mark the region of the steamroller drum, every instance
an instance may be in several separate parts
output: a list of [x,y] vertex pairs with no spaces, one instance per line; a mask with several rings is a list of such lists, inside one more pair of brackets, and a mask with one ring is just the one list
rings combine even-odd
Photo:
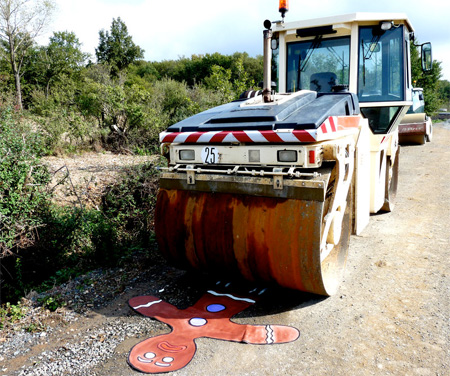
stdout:
[[324,207],[328,205],[327,199],[323,202],[310,200],[294,199],[285,199],[234,194],[190,191],[161,188],[158,195],[156,210],[156,235],[160,250],[165,257],[174,265],[184,269],[194,268],[229,277],[239,275],[250,281],[257,281],[324,295],[332,295],[340,282],[346,259],[350,232],[350,201],[345,213],[339,242],[325,259],[321,261],[320,244],[323,228]]

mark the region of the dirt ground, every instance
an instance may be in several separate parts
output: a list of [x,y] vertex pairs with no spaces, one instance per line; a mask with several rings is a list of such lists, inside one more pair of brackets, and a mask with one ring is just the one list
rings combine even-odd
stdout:
[[65,205],[82,205],[90,207],[98,206],[98,202],[105,187],[114,182],[124,168],[155,160],[154,156],[117,155],[110,152],[102,153],[86,153],[69,157],[46,157],[44,160],[53,176],[51,186],[55,194],[56,202]]
[[[433,142],[420,146],[406,146],[401,149],[399,186],[395,210],[391,213],[372,216],[369,225],[360,236],[352,236],[345,278],[337,294],[329,298],[282,290],[271,290],[263,301],[236,316],[234,321],[247,324],[277,324],[293,326],[301,332],[300,338],[289,344],[264,346],[229,342],[205,338],[196,340],[197,352],[190,364],[172,375],[415,375],[450,375],[450,231],[448,223],[450,219],[450,125],[441,123],[435,126]],[[43,343],[35,346],[24,356],[6,362],[3,366],[13,373],[22,365],[30,367],[43,352],[67,347],[80,339],[84,333],[121,325],[129,328],[120,343],[98,363],[93,363],[85,374],[106,376],[139,375],[126,363],[127,355],[133,345],[149,337],[169,332],[169,327],[154,320],[137,316],[126,306],[129,298],[140,295],[157,295],[182,309],[189,306],[210,287],[211,280],[175,270],[157,258],[145,279],[128,286],[126,290],[106,307],[91,311],[83,318],[49,334]],[[109,338],[99,337],[98,346],[107,346]],[[144,328],[139,332],[131,329],[138,321]],[[81,374],[79,369],[68,374]]]

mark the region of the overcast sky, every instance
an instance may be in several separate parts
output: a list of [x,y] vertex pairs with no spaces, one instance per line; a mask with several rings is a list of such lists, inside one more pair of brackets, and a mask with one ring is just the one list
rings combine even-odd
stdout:
[[[83,50],[95,56],[95,49],[98,45],[98,34],[101,29],[109,30],[113,18],[120,17],[125,23],[134,42],[145,50],[145,60],[150,61],[170,60],[193,55],[218,52],[224,54],[231,54],[235,52],[247,52],[251,57],[262,53],[262,24],[265,19],[279,20],[278,0],[92,0],[56,0],[57,9],[47,35],[40,43],[47,44],[52,31],[73,31],[83,45]],[[415,29],[415,34],[420,42],[430,41],[433,45],[433,58],[442,62],[444,79],[450,80],[450,2],[439,0],[307,0],[290,0],[290,9],[286,16],[286,22],[356,12],[387,12],[406,13]]]

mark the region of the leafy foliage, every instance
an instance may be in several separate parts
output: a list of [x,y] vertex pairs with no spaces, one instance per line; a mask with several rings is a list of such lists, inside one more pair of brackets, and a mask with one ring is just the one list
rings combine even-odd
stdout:
[[[21,90],[27,111],[21,114],[39,125],[44,151],[51,154],[104,149],[123,152],[148,153],[155,150],[160,132],[174,123],[209,108],[238,98],[242,92],[251,88],[262,79],[262,57],[253,58],[244,53],[238,53],[228,56],[218,54],[194,55],[190,58],[183,57],[175,61],[147,62],[142,60],[143,50],[134,43],[124,22],[119,18],[113,20],[110,31],[99,31],[99,44],[96,52],[98,63],[86,62],[90,57],[81,50],[81,44],[75,34],[67,31],[54,33],[46,46],[27,45],[22,64]],[[15,76],[6,61],[0,59],[0,102],[15,103]]]
[[18,108],[22,109],[22,99],[21,76],[22,67],[24,59],[29,49],[32,45],[36,37],[39,36],[50,17],[54,7],[54,3],[50,0],[37,0],[33,1],[25,0],[0,0],[0,38],[1,44],[8,59],[13,77],[15,82],[15,89],[17,104]]
[[52,312],[56,311],[59,308],[65,305],[65,302],[62,301],[60,296],[45,296],[45,297],[39,300],[42,305],[42,307],[47,309]]
[[443,107],[444,107],[448,109],[450,106],[450,82],[447,80],[441,80],[438,85],[439,97],[441,98]]
[[37,132],[31,132],[28,126],[14,121],[13,114],[7,109],[0,114],[0,258],[13,253],[16,249],[25,248],[34,244],[37,229],[45,225],[40,214],[46,210],[50,196],[46,189],[50,178],[48,171],[40,162],[42,150],[40,141]]
[[65,78],[77,79],[76,76],[84,66],[89,54],[82,52],[79,40],[73,32],[54,32],[49,41],[49,45],[31,49],[28,54],[24,71],[24,81],[28,83],[35,90],[44,90],[46,98],[49,98],[51,84],[64,82]]
[[[12,257],[8,257],[2,260],[2,280],[0,298],[9,301],[22,297],[27,291],[34,290],[42,291],[50,288],[55,284],[60,284],[86,271],[100,267],[121,265],[137,257],[144,260],[153,246],[153,216],[158,186],[155,167],[150,164],[127,169],[117,183],[110,186],[103,198],[100,209],[88,209],[77,207],[50,205],[47,211],[41,212],[41,219],[45,226],[40,228],[40,237],[32,246]],[[63,302],[54,297],[41,303],[50,310],[58,308]],[[9,271],[3,275],[3,270]]]
[[2,329],[6,324],[8,322],[14,323],[14,322],[19,320],[26,315],[27,308],[19,304],[15,305],[10,303],[11,302],[7,302],[3,307],[0,307],[0,329]]
[[[245,71],[249,82],[258,83],[262,81],[263,67],[263,59],[261,55],[254,58],[250,57],[247,53],[236,53],[228,56],[217,53],[202,55],[192,55],[191,58],[182,57],[176,61],[167,61],[148,63],[152,65],[157,73],[156,77],[168,77],[180,82],[185,82],[190,86],[198,85],[202,83],[217,70],[217,66],[230,71],[230,78],[232,81],[243,80],[242,72]],[[250,88],[246,86],[245,90]]]
[[110,32],[102,30],[99,33],[99,44],[96,50],[97,61],[101,63],[106,63],[110,65],[112,69],[112,73],[116,75],[121,71],[137,60],[143,58],[144,51],[132,41],[132,37],[128,33],[127,25],[120,18],[113,19]]

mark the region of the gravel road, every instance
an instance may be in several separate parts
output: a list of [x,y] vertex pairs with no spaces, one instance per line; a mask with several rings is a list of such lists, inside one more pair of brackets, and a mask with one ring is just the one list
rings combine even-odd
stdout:
[[[399,186],[395,210],[391,213],[372,216],[370,223],[361,236],[352,236],[345,278],[337,295],[327,298],[302,293],[269,289],[264,300],[236,316],[234,322],[250,324],[277,324],[293,326],[301,331],[300,338],[292,343],[267,346],[242,344],[203,338],[196,341],[198,351],[189,365],[172,375],[436,375],[450,375],[450,231],[448,223],[450,219],[450,123],[435,125],[433,142],[420,146],[405,146],[401,152]],[[77,313],[66,309],[60,323],[49,324],[46,331],[34,334],[19,332],[0,341],[0,375],[139,375],[127,365],[127,355],[133,345],[149,337],[169,332],[168,325],[134,314],[127,304],[129,298],[140,295],[157,295],[180,308],[185,308],[194,303],[214,282],[203,276],[194,276],[171,268],[156,256],[153,264],[140,275],[130,281],[123,291],[108,303]]]

